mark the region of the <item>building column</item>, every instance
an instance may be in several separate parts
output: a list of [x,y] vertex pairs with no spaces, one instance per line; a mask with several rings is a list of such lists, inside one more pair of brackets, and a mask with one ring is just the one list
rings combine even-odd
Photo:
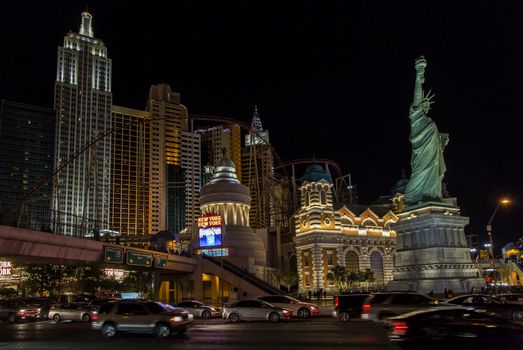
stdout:
[[340,245],[339,244],[336,248],[337,264],[337,265],[345,267],[346,263],[345,261],[344,246]]
[[195,267],[192,278],[194,282],[194,299],[201,300],[203,299],[203,292],[202,275],[203,271],[202,268],[202,256],[197,256],[198,262],[198,263]]
[[324,284],[323,271],[323,263],[322,248],[319,244],[315,244],[312,250],[313,280],[312,287],[316,289],[325,288]]

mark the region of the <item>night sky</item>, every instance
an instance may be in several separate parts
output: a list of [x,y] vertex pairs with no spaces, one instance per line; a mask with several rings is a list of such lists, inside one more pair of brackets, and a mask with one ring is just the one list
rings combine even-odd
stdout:
[[[0,98],[51,107],[56,69],[56,51],[67,31],[79,31],[81,13],[87,5],[93,16],[95,37],[104,40],[113,63],[113,95],[115,104],[144,109],[150,84],[165,82],[180,93],[191,114],[210,114],[227,116],[250,123],[254,105],[258,106],[263,125],[270,133],[272,143],[285,161],[315,156],[335,160],[359,187],[360,202],[369,203],[381,195],[386,195],[401,176],[402,168],[410,173],[410,153],[408,109],[412,99],[414,80],[414,59],[422,53],[428,60],[425,86],[437,94],[430,114],[440,131],[450,133],[450,142],[445,151],[447,170],[445,181],[452,196],[457,196],[463,214],[472,220],[466,232],[481,234],[483,243],[487,241],[485,226],[499,198],[523,194],[522,124],[523,2],[443,1],[426,2],[372,1],[298,1],[291,3],[284,1],[149,1],[136,4],[126,1],[8,1],[0,3]],[[523,199],[522,195],[509,207],[500,208],[493,223],[496,246],[523,236]]]

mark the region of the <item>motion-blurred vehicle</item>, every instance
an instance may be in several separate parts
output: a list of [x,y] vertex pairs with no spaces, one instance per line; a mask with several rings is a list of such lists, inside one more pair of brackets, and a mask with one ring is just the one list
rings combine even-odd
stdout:
[[35,307],[40,310],[38,318],[41,319],[48,319],[49,317],[48,315],[51,307],[56,304],[56,301],[50,298],[42,297],[35,297],[37,298],[32,298],[22,299],[29,305],[31,305]]
[[53,319],[57,323],[61,321],[67,320],[89,322],[94,321],[98,319],[98,313],[95,308],[85,303],[70,303],[68,304],[60,304],[52,306],[49,311],[49,317]]
[[102,305],[108,303],[116,302],[119,299],[95,299],[87,304],[97,310],[99,310]]
[[19,299],[10,299],[6,300],[0,300],[0,319],[4,320],[11,324],[17,322],[24,320],[36,320],[40,315],[40,309],[36,306],[28,304],[23,300]]
[[288,296],[276,295],[270,295],[257,298],[277,307],[288,309],[292,311],[292,316],[303,318],[308,318],[312,315],[318,315],[320,311],[317,305],[310,303],[303,302]]
[[413,292],[385,292],[372,294],[363,302],[361,318],[376,321],[384,321],[389,318],[419,309],[433,307],[440,304],[445,305],[437,300],[424,294]]
[[133,301],[123,300],[112,303],[103,304],[98,312],[98,319],[92,322],[92,329],[100,331],[104,337],[111,338],[117,335],[118,332],[141,333],[150,333],[159,338],[167,338],[174,332],[181,333],[185,332],[191,321],[188,313],[176,311],[168,311],[157,303],[150,301]]
[[523,321],[523,305],[505,303],[495,296],[483,294],[466,294],[446,300],[447,303],[465,306],[474,308],[475,310],[484,312],[491,316],[499,318],[521,322]]
[[334,309],[332,313],[333,317],[337,318],[342,321],[346,322],[352,319],[360,318],[363,311],[363,304],[365,300],[369,297],[369,294],[349,294],[345,295],[338,295],[334,297]]
[[213,306],[205,304],[199,301],[193,300],[189,301],[184,301],[173,306],[179,309],[186,310],[191,313],[196,317],[207,319],[213,317],[221,317],[222,313],[222,308]]
[[234,323],[244,320],[267,320],[273,322],[278,322],[286,319],[290,319],[292,314],[292,310],[277,307],[261,300],[243,300],[224,307],[222,317]]
[[523,294],[500,294],[496,296],[498,297],[497,298],[505,303],[510,304],[523,305]]
[[518,349],[523,343],[523,327],[510,322],[504,321],[476,311],[469,308],[459,307],[438,307],[418,310],[388,319],[390,341],[394,342],[404,349],[484,349],[495,348]]

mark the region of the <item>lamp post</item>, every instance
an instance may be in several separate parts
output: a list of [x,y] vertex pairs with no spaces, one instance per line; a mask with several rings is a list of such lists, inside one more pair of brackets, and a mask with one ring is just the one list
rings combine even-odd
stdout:
[[496,288],[497,282],[496,273],[494,259],[493,238],[492,237],[492,222],[500,206],[510,204],[510,200],[508,199],[502,199],[498,204],[494,210],[490,218],[486,227],[490,242],[490,245],[489,249],[491,257],[491,268],[493,272],[493,277],[494,285]]

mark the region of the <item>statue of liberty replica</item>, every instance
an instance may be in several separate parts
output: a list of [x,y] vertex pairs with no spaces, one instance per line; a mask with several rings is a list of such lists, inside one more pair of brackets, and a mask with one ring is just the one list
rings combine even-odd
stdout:
[[397,243],[393,275],[394,279],[388,285],[388,290],[410,290],[426,293],[442,294],[445,289],[451,289],[456,293],[469,292],[472,287],[480,288],[485,285],[477,267],[472,263],[463,228],[469,223],[469,219],[460,215],[460,210],[455,199],[443,198],[442,183],[446,169],[443,153],[449,139],[447,134],[440,133],[435,123],[428,115],[432,101],[431,92],[425,93],[423,87],[425,80],[426,59],[422,56],[415,61],[416,75],[414,89],[414,96],[409,115],[411,131],[410,140],[412,145],[411,166],[411,177],[404,189],[402,211],[398,214],[399,220],[393,227],[397,234]]
[[441,201],[442,197],[442,182],[446,169],[443,154],[444,149],[448,142],[448,134],[439,133],[437,126],[434,122],[428,115],[430,108],[432,96],[429,93],[425,94],[422,87],[425,80],[424,75],[427,62],[423,56],[416,60],[415,66],[416,72],[416,76],[413,102],[411,106],[409,116],[411,128],[410,140],[412,144],[412,156],[411,160],[412,174],[409,182],[405,190],[404,197],[406,205],[419,203],[423,201]]

